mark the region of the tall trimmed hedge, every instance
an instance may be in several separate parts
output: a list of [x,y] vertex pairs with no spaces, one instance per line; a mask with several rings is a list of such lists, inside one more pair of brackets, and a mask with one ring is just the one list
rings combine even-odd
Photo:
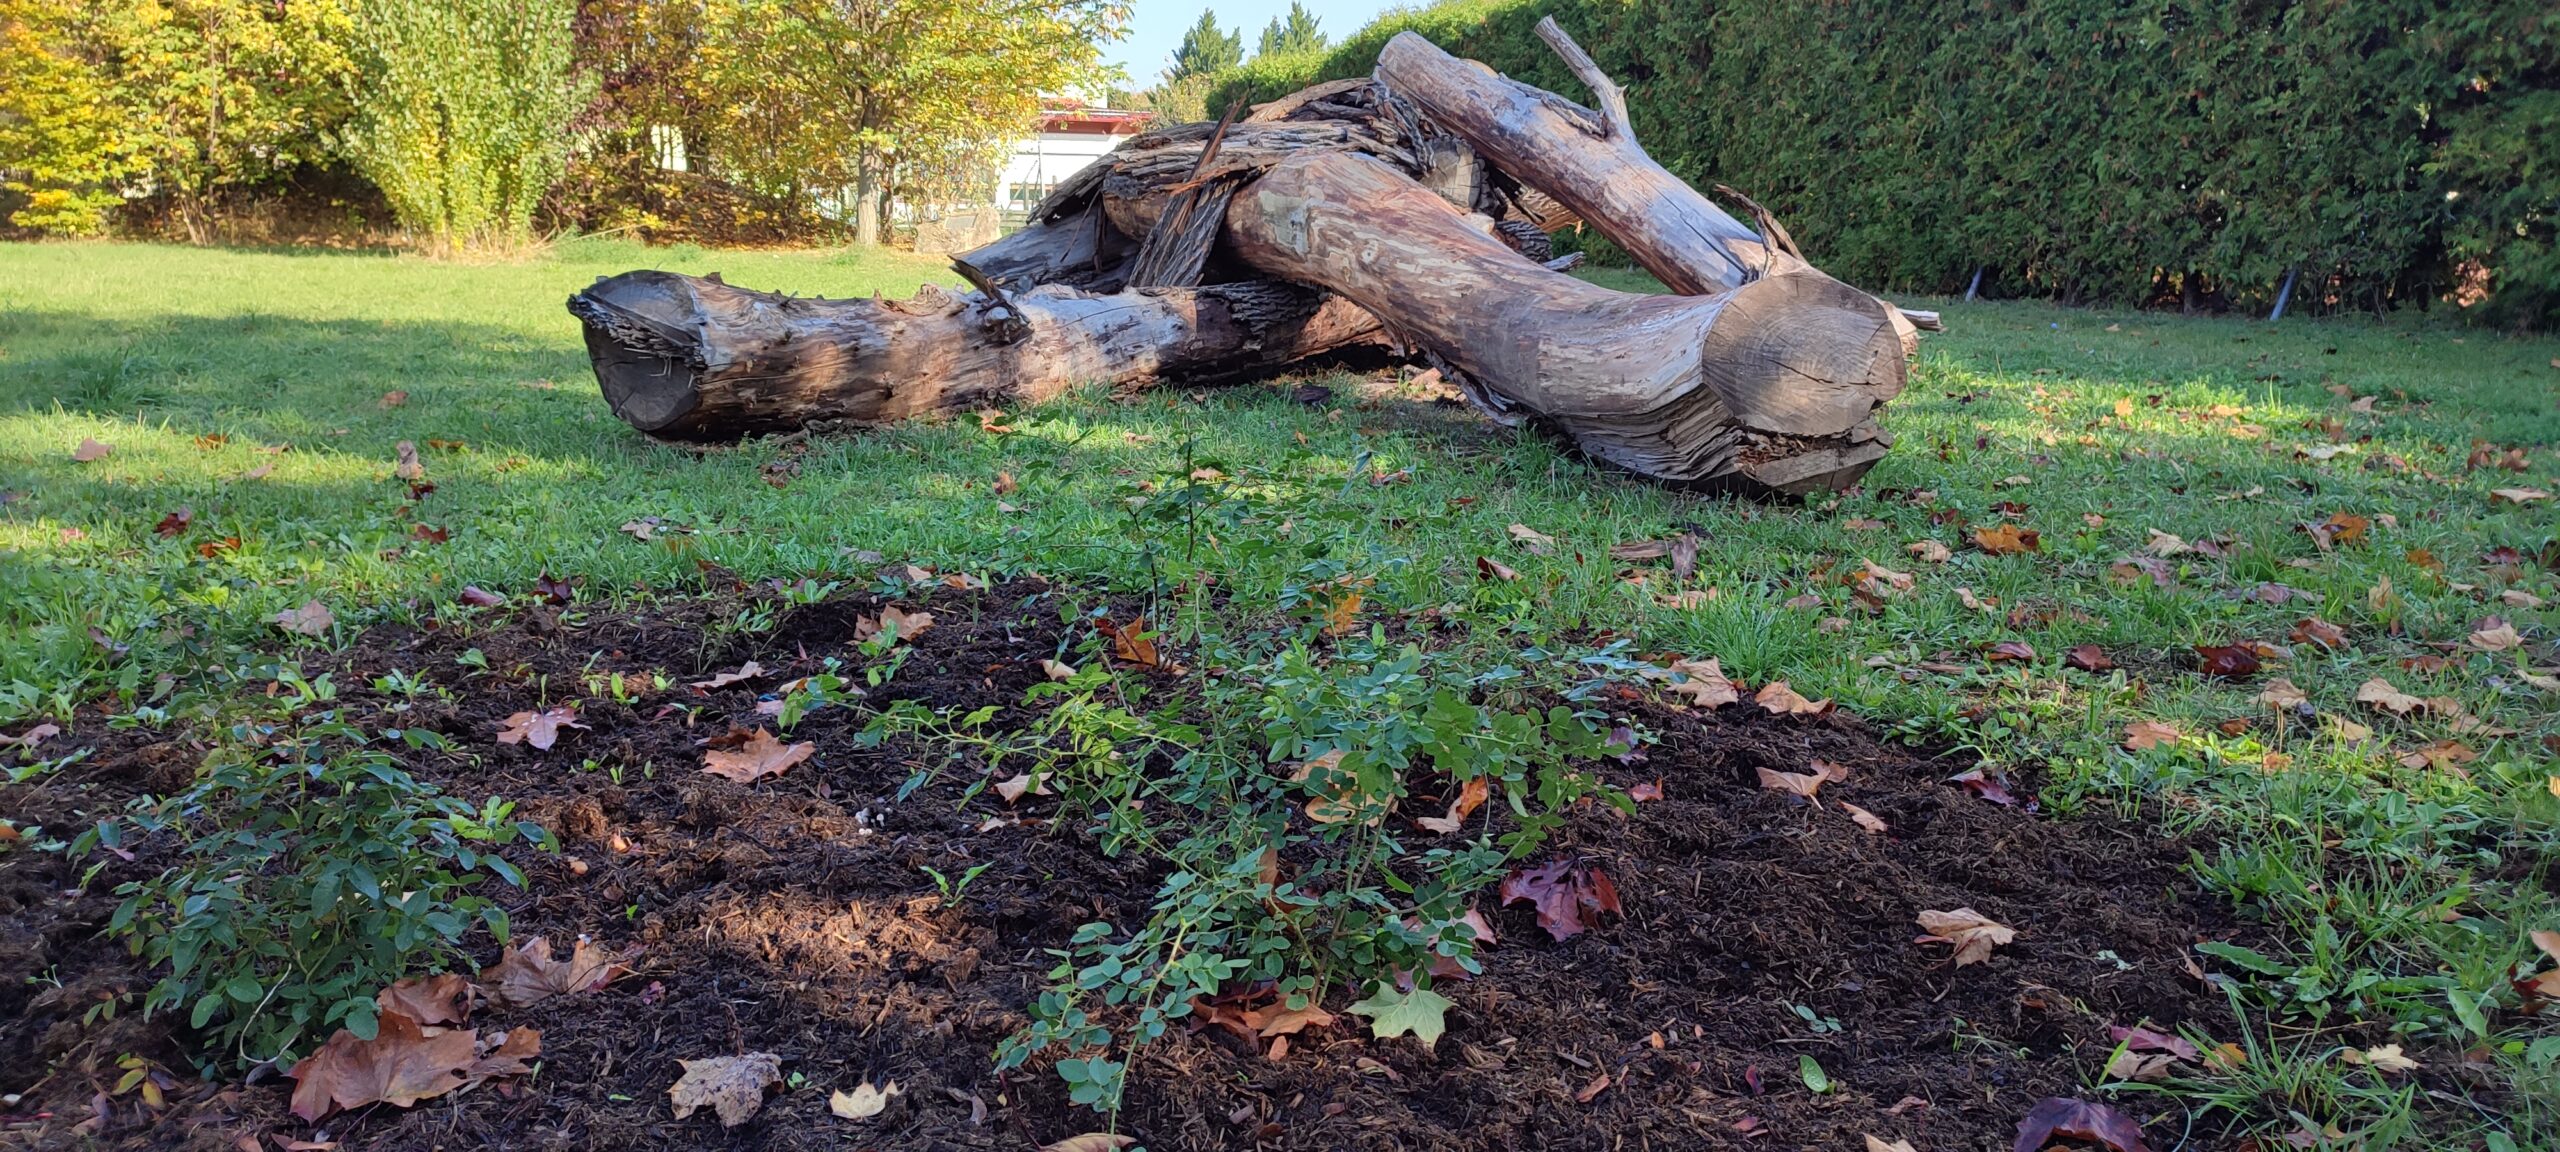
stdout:
[[2084,302],[2137,303],[2188,293],[2255,306],[2297,268],[2296,308],[2369,309],[2451,295],[2501,323],[2560,323],[2560,19],[2544,0],[2244,0],[2225,4],[2152,0],[1757,0],[1459,0],[1386,16],[1324,55],[1235,73],[1208,103],[1270,98],[1315,80],[1365,74],[1386,39],[1407,28],[1531,83],[1578,95],[1582,91],[1531,30],[1552,13],[1629,89],[1639,136],[1659,161],[1693,182],[1731,183],[1773,208],[1822,264],[1849,279],[1890,291],[1960,292],[1977,266],[1995,291]]

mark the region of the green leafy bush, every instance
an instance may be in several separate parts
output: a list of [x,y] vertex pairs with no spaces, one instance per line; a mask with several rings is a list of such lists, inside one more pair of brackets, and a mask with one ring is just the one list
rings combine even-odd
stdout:
[[1533,84],[1578,96],[1579,86],[1532,31],[1551,13],[1629,90],[1639,137],[1659,161],[1694,184],[1729,183],[1773,208],[1826,269],[1883,291],[1960,292],[1978,266],[1996,292],[2125,305],[2180,294],[2255,305],[2298,268],[2295,308],[2357,310],[2450,294],[2498,321],[2547,325],[2560,318],[2560,259],[2553,258],[2560,174],[2551,167],[2557,23],[2530,1],[2361,0],[2200,6],[2166,1],[1981,0],[1925,10],[1879,0],[1735,4],[1688,0],[1461,0],[1387,15],[1317,59],[1291,57],[1229,74],[1207,104],[1268,99],[1315,80],[1366,74],[1385,40],[1406,29]]
[[[513,804],[494,798],[477,808],[412,777],[353,728],[329,718],[256,749],[220,749],[197,784],[177,796],[138,801],[129,824],[143,834],[165,833],[177,839],[180,861],[152,880],[124,883],[108,930],[168,972],[146,995],[146,1011],[183,1010],[213,1048],[226,1047],[243,1063],[290,1058],[340,1026],[369,1039],[374,1029],[374,993],[425,964],[459,959],[458,944],[477,925],[505,940],[509,924],[502,908],[470,890],[487,876],[521,887],[523,876],[494,850],[522,840],[551,846],[547,831],[509,820]],[[73,854],[120,846],[123,830],[109,823],[72,844]],[[412,729],[398,734],[412,748],[437,747],[435,733]],[[326,676],[312,686],[326,694]]]

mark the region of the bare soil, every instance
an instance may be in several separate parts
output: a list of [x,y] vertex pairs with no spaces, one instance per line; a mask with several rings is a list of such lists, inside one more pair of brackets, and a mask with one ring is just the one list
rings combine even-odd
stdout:
[[[1850,716],[1772,717],[1747,703],[1701,714],[1628,699],[1625,717],[1663,734],[1643,762],[1595,766],[1621,787],[1659,780],[1663,796],[1627,814],[1593,804],[1554,845],[1607,871],[1627,914],[1567,943],[1551,942],[1526,907],[1478,903],[1500,934],[1481,979],[1440,983],[1457,1004],[1438,1048],[1370,1038],[1356,1016],[1306,1034],[1277,1062],[1201,1034],[1176,1034],[1136,1058],[1122,1127],[1155,1149],[1859,1149],[1867,1132],[1936,1152],[2009,1148],[2017,1121],[2040,1097],[2077,1094],[2108,1057],[2108,1025],[2227,1025],[2228,1008],[2189,975],[2188,948],[2238,931],[2179,871],[2192,846],[2105,818],[2059,820],[1981,800],[1947,778],[1967,765],[1883,744]],[[340,704],[368,727],[426,725],[452,738],[453,752],[410,756],[416,772],[465,798],[506,795],[560,836],[561,854],[517,853],[530,889],[506,894],[517,933],[638,948],[637,973],[598,993],[481,1012],[491,1025],[542,1029],[542,1068],[530,1081],[328,1118],[321,1127],[345,1149],[1025,1149],[1099,1126],[1045,1069],[1000,1077],[990,1062],[1079,924],[1141,922],[1160,878],[1139,860],[1106,858],[1071,822],[1045,823],[1046,798],[958,800],[974,776],[949,771],[902,803],[892,797],[934,750],[854,744],[859,715],[820,710],[793,733],[819,750],[783,776],[744,786],[701,773],[699,739],[755,716],[775,677],[699,695],[681,685],[623,704],[596,698],[550,754],[493,742],[501,718],[566,697],[594,670],[702,677],[752,659],[783,678],[852,652],[855,619],[881,603],[863,594],[784,611],[770,633],[727,630],[746,597],[736,593],[631,611],[535,609],[466,628],[372,631],[336,659]],[[181,1085],[163,1111],[107,1093],[124,1053],[151,1056],[186,1077],[185,1036],[134,1011],[84,1021],[93,1006],[151,981],[120,945],[100,939],[113,883],[165,864],[146,843],[82,891],[68,862],[23,847],[0,854],[0,1090],[24,1092],[0,1145],[229,1148],[314,1134],[287,1112],[288,1081]],[[1023,724],[1023,694],[1062,647],[1061,590],[1020,581],[920,598],[938,620],[875,700],[1000,709],[998,725]],[[190,779],[203,750],[188,734],[119,729],[84,713],[48,748],[95,746],[92,760],[39,783],[0,790],[0,813],[59,832]],[[734,1130],[704,1112],[676,1121],[666,1098],[680,1059],[770,1051],[803,1080]],[[1966,906],[2020,930],[1989,962],[1955,969],[1943,945],[1917,944],[1916,913]],[[1756,768],[1801,771],[1817,757],[1850,770],[1816,808],[1757,787]],[[883,1116],[855,1125],[827,1114],[828,1089],[893,1077],[903,1090]],[[369,682],[394,668],[436,681],[457,701],[404,712]],[[2213,1146],[2178,1113],[2128,1098],[2158,1148]],[[957,907],[946,907],[923,868],[955,876],[986,864]],[[1871,810],[1890,832],[1862,832],[1839,802]],[[1816,1094],[1798,1074],[1807,1056],[1834,1082]],[[488,671],[456,663],[476,648]]]

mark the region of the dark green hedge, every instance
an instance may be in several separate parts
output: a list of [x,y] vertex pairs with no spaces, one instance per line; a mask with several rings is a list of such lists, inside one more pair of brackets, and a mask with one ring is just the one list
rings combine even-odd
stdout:
[[1458,0],[1386,17],[1327,53],[1238,71],[1208,103],[1269,98],[1311,81],[1366,73],[1385,39],[1407,28],[1537,85],[1582,94],[1531,29],[1552,13],[1630,90],[1640,138],[1660,161],[1695,183],[1728,182],[1770,206],[1821,264],[1880,291],[1959,292],[1978,265],[1995,291],[2096,303],[2138,303],[2186,292],[2256,307],[2297,267],[2296,308],[2363,309],[2454,296],[2500,322],[2548,326],[2560,315],[2560,20],[2546,0],[2307,0],[2180,4],[2143,0],[1982,0],[1937,4],[1872,0]]

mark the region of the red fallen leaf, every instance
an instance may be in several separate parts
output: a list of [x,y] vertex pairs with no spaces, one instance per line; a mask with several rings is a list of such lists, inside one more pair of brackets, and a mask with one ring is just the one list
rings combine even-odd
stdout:
[[2399,662],[2405,670],[2422,675],[2433,675],[2453,666],[2453,661],[2443,656],[2429,653],[2405,658]]
[[2069,667],[2090,672],[2101,672],[2118,667],[2099,645],[2085,644],[2072,647],[2065,652],[2064,663]]
[[178,509],[165,515],[155,526],[154,532],[163,537],[173,537],[183,534],[192,522],[193,514],[191,508],[182,506]]
[[449,528],[433,527],[423,524],[414,525],[410,534],[414,539],[429,543],[446,543],[449,539]]
[[2256,674],[2261,668],[2260,654],[2251,645],[2245,643],[2229,645],[2195,645],[2199,671],[2206,676],[2234,679],[2245,678]]
[[1759,1071],[1755,1065],[1746,1066],[1743,1077],[1747,1091],[1752,1096],[1756,1097],[1765,1094],[1765,1086]]
[[527,744],[538,750],[549,750],[554,746],[560,729],[566,727],[583,728],[588,727],[578,720],[575,708],[559,707],[514,713],[499,724],[500,730],[496,738],[502,744]]
[[1663,787],[1661,779],[1652,782],[1635,784],[1628,789],[1628,794],[1631,799],[1639,803],[1659,800],[1663,798]]
[[1624,915],[1614,885],[1604,872],[1587,862],[1566,858],[1533,868],[1515,869],[1502,880],[1498,889],[1504,905],[1525,900],[1536,908],[1538,924],[1560,943],[1586,931],[1601,913]]
[[1976,768],[1950,777],[1949,782],[1956,783],[1968,789],[1981,799],[2004,806],[2015,807],[2021,802],[2008,790],[2005,780],[1989,776],[1981,769]]
[[2122,1113],[2106,1105],[2074,1099],[2046,1098],[2033,1107],[2019,1125],[2012,1152],[2041,1152],[2056,1136],[2095,1142],[2120,1152],[2149,1152],[2138,1124]]
[[573,598],[576,586],[583,578],[572,578],[565,581],[556,579],[545,572],[538,575],[534,586],[535,594],[554,605],[567,605]]
[[235,553],[240,550],[243,542],[239,536],[227,536],[219,540],[209,540],[201,541],[195,546],[199,557],[210,560],[227,553]]
[[2013,640],[1993,643],[1984,647],[1985,659],[1992,662],[2014,661],[2031,663],[2037,660],[2037,655],[2033,647],[2026,642]]
[[504,603],[504,597],[481,588],[475,585],[466,585],[457,596],[458,601],[468,605],[480,607],[495,607]]

